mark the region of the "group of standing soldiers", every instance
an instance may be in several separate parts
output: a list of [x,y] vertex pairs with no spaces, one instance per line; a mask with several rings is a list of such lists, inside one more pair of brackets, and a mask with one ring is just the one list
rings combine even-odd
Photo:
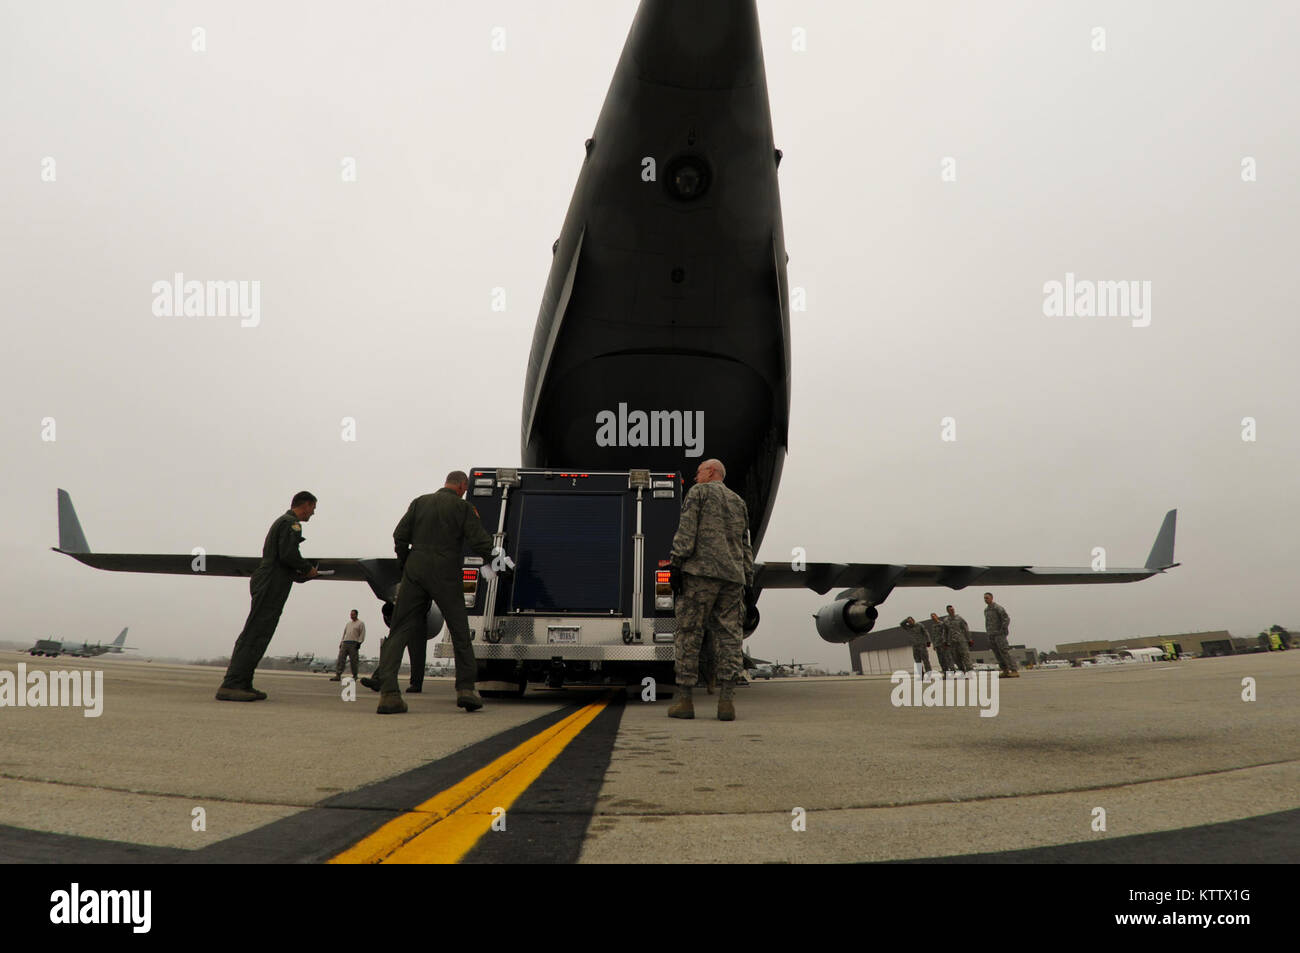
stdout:
[[[928,672],[932,670],[927,649],[932,644],[938,657],[940,672],[957,671],[964,673],[974,670],[970,653],[974,646],[968,623],[954,611],[953,605],[948,605],[943,619],[932,611],[930,631],[910,615],[899,624],[908,634],[911,641],[914,661]],[[995,602],[991,592],[984,593],[986,630],[990,645],[1001,669],[1001,677],[1019,678],[1019,667],[1008,646],[1009,626],[1009,615],[1003,607]]]

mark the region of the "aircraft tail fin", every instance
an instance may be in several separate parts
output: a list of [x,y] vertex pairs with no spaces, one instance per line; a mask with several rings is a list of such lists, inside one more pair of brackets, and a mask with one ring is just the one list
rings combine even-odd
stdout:
[[121,649],[124,645],[129,627],[124,627],[123,629],[112,643],[112,648]]
[[1167,513],[1145,564],[1145,568],[1151,570],[1162,570],[1178,565],[1174,560],[1176,508]]
[[69,494],[61,488],[57,490],[58,508],[58,516],[59,550],[66,553],[90,553],[91,551],[79,521]]

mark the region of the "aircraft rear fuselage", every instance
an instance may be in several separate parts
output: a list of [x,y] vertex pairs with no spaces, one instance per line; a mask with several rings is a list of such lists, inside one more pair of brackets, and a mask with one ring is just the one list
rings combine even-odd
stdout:
[[727,482],[748,504],[755,549],[767,524],[786,452],[789,411],[789,329],[786,266],[774,145],[757,17],[753,2],[693,3],[676,0],[645,0],[638,11],[596,125],[555,252],[530,355],[521,434],[523,466],[601,470],[643,468],[681,472],[689,485],[701,460],[716,456],[727,466]]

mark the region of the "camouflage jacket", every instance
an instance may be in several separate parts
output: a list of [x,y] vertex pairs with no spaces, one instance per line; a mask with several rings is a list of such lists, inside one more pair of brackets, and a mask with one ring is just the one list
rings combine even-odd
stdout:
[[942,617],[948,629],[949,635],[952,640],[960,639],[964,641],[970,641],[970,632],[968,623],[958,613],[951,616]]
[[946,647],[951,641],[951,631],[946,617],[941,617],[936,621],[932,619],[928,621],[933,634],[933,642],[936,647]]
[[924,625],[920,622],[915,622],[910,626],[904,621],[900,622],[900,626],[909,637],[912,647],[917,648],[924,648],[929,640],[929,636]]
[[693,575],[752,585],[754,577],[752,550],[749,537],[747,508],[743,500],[720,481],[693,485],[687,494],[682,506],[679,525],[672,544],[672,560],[681,564],[683,571]]
[[1000,635],[1006,636],[1009,632],[1009,616],[1005,609],[995,602],[985,607],[984,611],[986,624],[986,631],[989,636]]

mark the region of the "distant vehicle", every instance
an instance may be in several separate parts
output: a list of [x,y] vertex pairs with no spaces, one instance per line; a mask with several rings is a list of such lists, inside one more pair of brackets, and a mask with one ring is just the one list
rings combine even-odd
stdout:
[[1066,660],[1051,660],[1049,661],[1043,662],[1037,667],[1044,669],[1054,669],[1067,668],[1071,667],[1071,663]]
[[[1162,648],[1152,647],[1142,647],[1131,649],[1120,649],[1121,661],[1152,662],[1165,660],[1167,654]],[[1124,658],[1125,654],[1129,658]]]
[[93,645],[87,642],[79,646],[67,646],[58,640],[40,640],[27,652],[32,656],[44,656],[54,658],[62,654],[80,658],[89,658],[107,654],[121,654],[128,649],[124,644],[129,629],[124,627],[114,641],[106,646],[98,642]]

